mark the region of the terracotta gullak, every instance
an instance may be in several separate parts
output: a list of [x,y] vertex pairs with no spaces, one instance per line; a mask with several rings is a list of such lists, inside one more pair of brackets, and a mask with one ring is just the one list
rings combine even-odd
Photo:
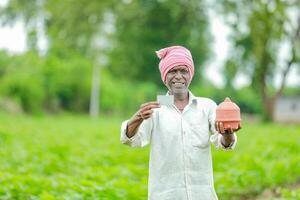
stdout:
[[230,98],[226,97],[224,101],[218,105],[217,109],[216,110],[216,121],[218,122],[222,122],[224,126],[225,129],[229,128],[238,129],[239,126],[241,121],[240,114],[240,109],[235,103],[230,100]]

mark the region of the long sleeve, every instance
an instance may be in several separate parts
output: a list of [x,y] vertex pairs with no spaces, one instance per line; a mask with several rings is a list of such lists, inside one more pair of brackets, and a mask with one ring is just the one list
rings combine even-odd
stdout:
[[121,143],[128,145],[132,147],[143,147],[149,144],[150,142],[153,123],[151,118],[150,118],[146,120],[142,122],[142,123],[138,129],[136,134],[133,137],[129,138],[127,137],[126,133],[127,125],[129,120],[124,121],[121,126],[121,134],[120,139]]
[[235,133],[233,133],[234,135],[235,140],[234,141],[230,146],[226,147],[221,143],[222,135],[218,133],[218,132],[215,127],[216,111],[217,106],[215,102],[212,101],[210,108],[209,115],[208,120],[209,118],[209,123],[210,131],[212,134],[210,137],[210,142],[212,142],[216,147],[217,148],[221,148],[225,150],[230,150],[235,148],[237,141],[237,137]]

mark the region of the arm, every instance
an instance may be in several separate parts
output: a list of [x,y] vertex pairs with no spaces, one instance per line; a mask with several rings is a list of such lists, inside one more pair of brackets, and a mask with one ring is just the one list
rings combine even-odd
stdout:
[[234,132],[235,132],[241,129],[240,125],[237,130],[236,128],[235,130],[231,128],[225,129],[222,122],[216,122],[215,125],[216,129],[222,136],[221,140],[221,144],[226,148],[232,145],[235,141]]
[[137,130],[143,121],[151,117],[154,108],[158,108],[161,106],[156,102],[150,102],[141,105],[139,110],[138,110],[128,122],[126,132],[127,137],[131,138],[132,137],[136,134]]
[[224,128],[223,123],[218,124],[215,122],[216,114],[216,108],[217,106],[215,102],[212,102],[210,106],[209,116],[209,120],[210,130],[212,134],[210,138],[210,141],[215,144],[216,147],[218,148],[222,148],[227,150],[230,149],[234,149],[237,139],[236,134],[233,132],[239,130],[231,130],[233,129],[228,130],[224,130]]
[[229,134],[223,134],[221,140],[221,144],[226,148],[227,148],[232,145],[235,141],[235,138],[233,134],[232,134],[233,132]]
[[153,120],[149,118],[152,116],[153,110],[155,108],[160,107],[157,102],[150,102],[145,104],[141,105],[141,107],[131,118],[131,119],[124,121],[121,126],[121,138],[120,136],[121,143],[128,145],[132,147],[142,147],[150,143],[152,129],[153,127]]
[[139,117],[135,114],[128,122],[126,129],[126,134],[128,138],[129,138],[133,137],[136,133],[139,127],[143,121],[144,120],[140,117]]

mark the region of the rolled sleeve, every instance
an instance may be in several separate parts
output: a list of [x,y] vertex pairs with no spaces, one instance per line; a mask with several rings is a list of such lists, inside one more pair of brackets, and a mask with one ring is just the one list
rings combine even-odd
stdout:
[[218,133],[213,134],[210,138],[210,141],[215,144],[216,148],[221,149],[219,148],[226,150],[233,150],[235,148],[237,141],[237,137],[235,133],[233,133],[234,135],[234,141],[227,147],[224,146],[221,141],[222,137],[222,135]]
[[122,144],[127,144],[125,145],[133,146],[134,141],[135,141],[139,140],[136,138],[138,138],[138,134],[136,134],[130,138],[127,136],[126,131],[127,133],[127,129],[128,121],[130,120],[125,120],[127,121],[122,122],[121,129],[121,135],[120,140]]
[[138,129],[135,135],[129,138],[126,134],[128,122],[129,120],[122,122],[121,126],[121,130],[120,141],[124,144],[133,147],[141,147],[145,146],[150,143],[151,131],[152,124],[150,119],[146,119],[148,120],[143,121],[139,128]]

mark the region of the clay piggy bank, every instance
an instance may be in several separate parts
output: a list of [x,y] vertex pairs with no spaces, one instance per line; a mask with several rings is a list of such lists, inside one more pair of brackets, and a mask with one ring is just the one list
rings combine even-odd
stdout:
[[230,98],[226,97],[224,101],[218,105],[217,109],[216,110],[216,121],[218,122],[222,122],[224,126],[225,129],[231,128],[236,129],[238,129],[239,126],[241,121],[240,113],[240,109],[235,103],[230,100]]

